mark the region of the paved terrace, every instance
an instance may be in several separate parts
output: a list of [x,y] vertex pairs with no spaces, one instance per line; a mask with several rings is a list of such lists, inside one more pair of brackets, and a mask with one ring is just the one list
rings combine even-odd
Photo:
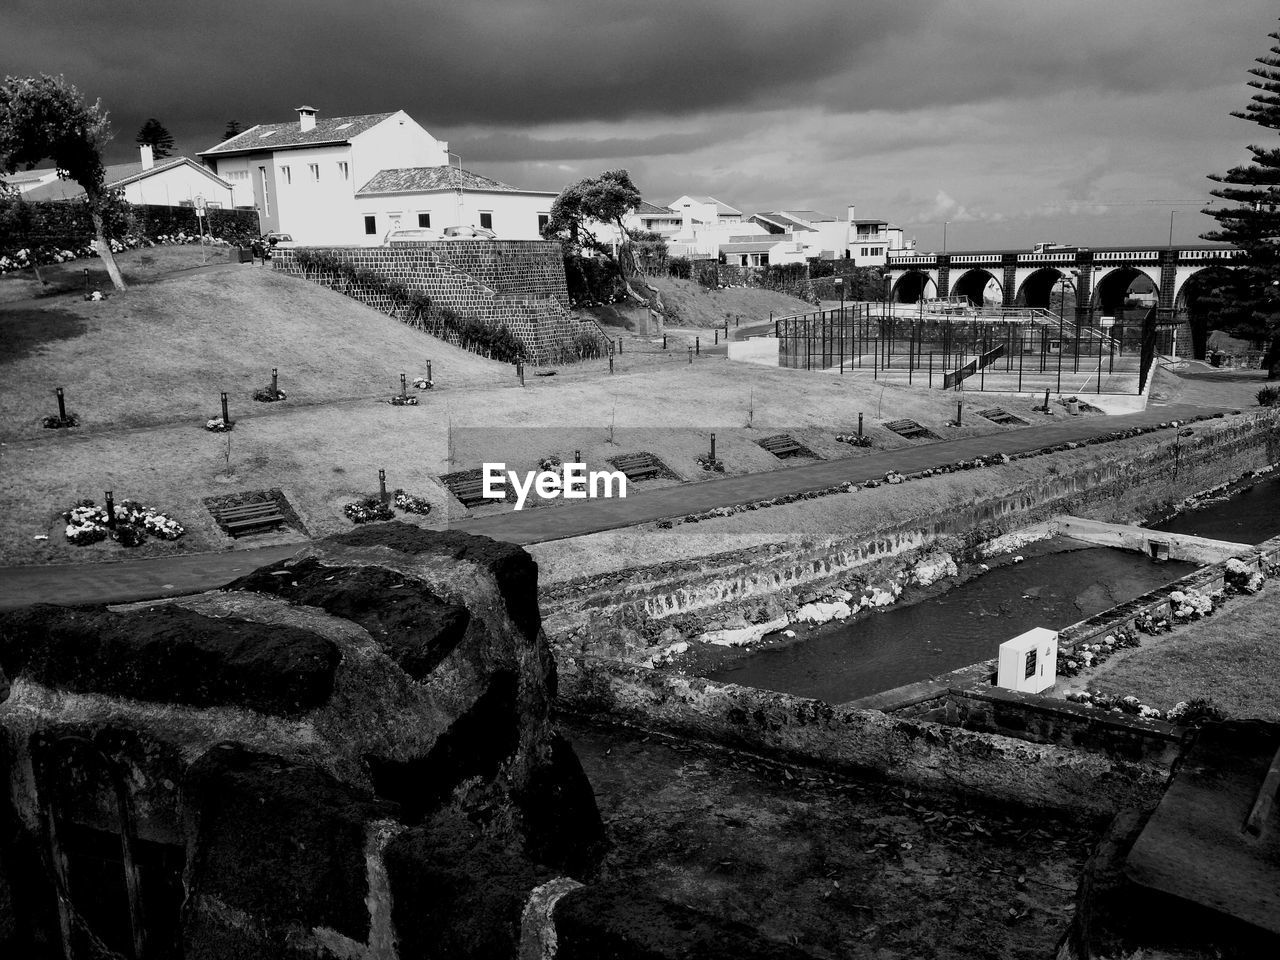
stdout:
[[[523,545],[579,536],[678,517],[697,512],[830,487],[845,481],[859,482],[882,478],[889,470],[908,473],[996,453],[1012,454],[1068,442],[1079,442],[1113,431],[1232,411],[1227,408],[1171,404],[1128,415],[1067,418],[997,434],[937,442],[742,476],[721,478],[646,491],[633,485],[627,499],[596,499],[570,505],[507,512],[453,523],[451,528]],[[41,602],[67,604],[120,602],[186,594],[215,588],[258,567],[292,555],[301,544],[295,543],[214,553],[127,561],[0,568],[0,610]]]

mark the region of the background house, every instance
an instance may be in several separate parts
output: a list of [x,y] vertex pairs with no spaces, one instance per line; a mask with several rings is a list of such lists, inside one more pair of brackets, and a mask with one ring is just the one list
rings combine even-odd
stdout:
[[390,229],[429,226],[434,229],[463,225],[492,228],[500,239],[536,239],[556,193],[522,190],[450,165],[448,143],[437,139],[403,111],[347,117],[320,118],[314,107],[302,106],[296,122],[257,125],[200,154],[205,163],[236,186],[259,211],[264,229],[289,233],[296,242],[311,244],[361,245],[381,244]]
[[[187,157],[166,158],[156,162],[150,145],[141,145],[139,161],[105,166],[104,184],[108,190],[120,189],[128,203],[168,206],[194,206],[197,197],[203,197],[208,207],[229,209],[235,206],[235,194],[232,184],[204,166]],[[58,179],[55,169],[27,171],[25,179],[28,185],[24,190],[22,182],[17,183],[24,199],[31,202],[44,201],[73,200],[84,196],[84,191],[76,181]]]
[[[435,166],[381,170],[354,194],[363,217],[370,218],[379,243],[383,237],[375,231],[420,227],[438,229],[454,225],[471,225],[492,230],[502,239],[523,240],[541,240],[541,228],[546,224],[556,192],[526,191],[455,166]],[[366,237],[371,222],[366,219]]]

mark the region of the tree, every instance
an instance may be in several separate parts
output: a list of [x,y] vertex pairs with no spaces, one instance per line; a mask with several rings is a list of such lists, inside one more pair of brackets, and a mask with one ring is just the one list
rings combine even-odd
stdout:
[[105,217],[110,215],[116,197],[105,188],[101,149],[111,137],[108,119],[99,102],[87,106],[76,88],[61,77],[42,75],[38,77],[6,77],[0,88],[0,172],[11,174],[20,168],[33,169],[41,160],[52,159],[60,178],[72,180],[83,188],[95,232],[94,246],[117,290],[125,290],[126,286],[115,262],[104,228]]
[[[542,232],[547,239],[559,239],[568,253],[581,253],[584,249],[602,255],[616,266],[627,296],[663,312],[660,295],[643,278],[643,271],[636,254],[635,243],[623,222],[624,217],[641,203],[642,197],[626,170],[612,170],[593,178],[587,178],[565,188],[552,204],[548,221]],[[608,226],[618,239],[605,241],[602,226]],[[642,287],[647,293],[641,294],[635,287]]]
[[[1213,196],[1234,206],[1204,210],[1220,224],[1217,230],[1204,234],[1205,240],[1230,242],[1244,252],[1236,262],[1241,267],[1232,283],[1220,288],[1223,299],[1222,312],[1225,318],[1235,319],[1239,332],[1269,342],[1263,364],[1269,371],[1269,379],[1280,379],[1280,196],[1280,146],[1249,145],[1252,162],[1209,178],[1223,186],[1210,191]],[[1256,123],[1269,131],[1280,133],[1280,45],[1272,45],[1270,55],[1257,58],[1258,66],[1249,70],[1255,79],[1247,82],[1256,91],[1245,109],[1231,115]],[[1280,33],[1272,32],[1267,36],[1280,42]]]
[[174,145],[174,138],[158,119],[150,118],[143,123],[135,138],[135,142],[140,145],[148,145],[152,147],[154,159],[162,159],[171,156]]
[[239,121],[235,120],[228,120],[226,126],[223,136],[224,141],[232,138],[236,136],[242,131],[242,127]]

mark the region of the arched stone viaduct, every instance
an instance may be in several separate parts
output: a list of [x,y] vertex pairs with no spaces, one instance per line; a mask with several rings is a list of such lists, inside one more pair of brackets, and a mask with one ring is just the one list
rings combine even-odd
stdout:
[[1176,247],[1075,248],[1034,253],[1011,251],[987,251],[893,256],[889,260],[885,277],[889,299],[899,302],[915,302],[920,298],[966,296],[978,304],[993,281],[1000,289],[1002,307],[1052,307],[1053,293],[1063,277],[1076,294],[1076,320],[1086,324],[1096,316],[1114,313],[1121,306],[1131,282],[1140,274],[1150,279],[1157,293],[1157,319],[1171,322],[1184,301],[1187,281],[1203,271],[1228,267],[1240,251],[1224,246],[1180,246]]

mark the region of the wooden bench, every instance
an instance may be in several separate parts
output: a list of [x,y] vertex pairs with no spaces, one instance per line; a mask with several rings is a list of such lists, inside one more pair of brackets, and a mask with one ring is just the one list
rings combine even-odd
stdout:
[[663,472],[661,467],[652,456],[644,454],[635,454],[633,455],[623,455],[615,458],[610,462],[631,481],[647,479],[659,476]]
[[220,527],[232,537],[238,537],[262,529],[275,527],[287,521],[275,501],[264,501],[223,508],[216,511],[216,519]]
[[776,457],[784,458],[803,453],[804,449],[801,445],[788,435],[778,435],[764,438],[758,441],[758,445]]
[[490,498],[484,496],[483,489],[484,485],[482,476],[478,476],[470,478],[454,478],[446,480],[446,484],[451,493],[468,509],[485,504],[503,501],[505,497]]
[[883,426],[905,438],[912,439],[932,439],[936,437],[926,428],[910,419],[905,419],[887,422]]
[[990,408],[992,409],[978,411],[978,415],[1002,425],[1025,425],[1029,422],[1022,418],[1012,414],[1000,408]]

